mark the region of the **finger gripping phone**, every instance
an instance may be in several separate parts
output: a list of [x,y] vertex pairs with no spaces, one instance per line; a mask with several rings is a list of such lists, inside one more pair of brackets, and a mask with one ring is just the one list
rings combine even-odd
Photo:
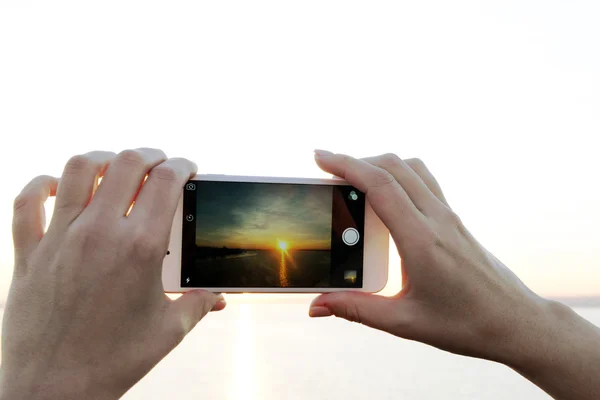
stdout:
[[364,194],[344,181],[337,179],[282,178],[214,175],[197,175],[184,186],[172,226],[169,249],[163,263],[163,285],[166,292],[178,293],[197,288],[226,293],[256,292],[269,293],[317,293],[347,290],[379,292],[387,283],[389,232],[373,211]]

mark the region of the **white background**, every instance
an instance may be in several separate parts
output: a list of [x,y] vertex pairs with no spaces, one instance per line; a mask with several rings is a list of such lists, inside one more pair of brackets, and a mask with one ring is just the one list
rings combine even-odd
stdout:
[[[171,156],[185,156],[197,162],[202,172],[305,176],[324,176],[313,164],[312,150],[318,147],[363,157],[392,151],[403,157],[422,157],[440,181],[450,202],[477,237],[534,289],[548,295],[587,295],[600,293],[600,210],[598,139],[600,132],[600,4],[596,1],[369,1],[162,1],[0,1],[0,133],[2,140],[0,210],[0,294],[8,287],[12,265],[10,226],[12,199],[29,179],[40,173],[59,175],[69,156],[94,149],[122,149],[147,145],[162,148]],[[391,269],[394,284],[399,277],[396,257]]]

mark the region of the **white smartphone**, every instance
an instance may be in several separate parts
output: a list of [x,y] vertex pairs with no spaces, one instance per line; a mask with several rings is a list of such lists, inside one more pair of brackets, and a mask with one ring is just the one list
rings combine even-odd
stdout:
[[185,185],[172,227],[169,248],[163,264],[163,285],[166,292],[179,293],[198,288],[223,293],[318,293],[348,290],[379,292],[387,282],[389,244],[389,231],[373,211],[364,194],[343,180],[212,175],[197,175]]

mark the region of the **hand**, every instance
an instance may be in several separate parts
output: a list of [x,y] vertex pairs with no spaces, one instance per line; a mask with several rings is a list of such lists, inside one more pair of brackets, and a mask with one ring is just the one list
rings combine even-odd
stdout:
[[370,326],[404,338],[419,341],[454,353],[503,362],[521,346],[522,326],[532,328],[540,323],[539,316],[547,312],[547,302],[527,288],[511,271],[475,240],[448,204],[436,180],[420,160],[403,160],[392,154],[360,160],[348,156],[317,151],[315,160],[322,169],[344,179],[365,193],[375,212],[389,229],[401,257],[403,288],[396,296],[386,297],[358,292],[338,292],[321,295],[312,302],[309,314],[315,318],[333,315]]
[[[42,175],[29,183],[15,201],[13,225],[15,252],[15,270],[3,322],[0,388],[2,398],[21,399],[41,399],[118,398],[146,374],[179,343],[209,311],[224,309],[225,301],[218,295],[200,290],[188,292],[173,302],[163,292],[161,273],[163,259],[166,253],[171,225],[184,183],[198,170],[194,164],[184,159],[167,158],[161,150],[139,149],[120,153],[94,152],[71,158],[60,180]],[[55,209],[48,230],[44,233],[45,217],[42,203],[56,192]]]

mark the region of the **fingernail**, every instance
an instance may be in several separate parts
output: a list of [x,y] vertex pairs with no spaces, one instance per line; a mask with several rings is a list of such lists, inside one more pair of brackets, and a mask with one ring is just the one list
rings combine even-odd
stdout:
[[322,306],[311,306],[309,310],[309,316],[312,317],[327,317],[333,315],[329,308]]
[[315,149],[314,152],[317,157],[325,157],[333,155],[333,153],[329,151],[325,150]]
[[220,301],[216,303],[211,310],[211,311],[216,312],[214,311],[219,311],[223,310],[226,306],[226,303]]
[[221,294],[220,293],[217,297],[217,301],[213,307],[211,311],[218,311],[223,310],[226,306],[227,304],[225,299],[223,295]]

